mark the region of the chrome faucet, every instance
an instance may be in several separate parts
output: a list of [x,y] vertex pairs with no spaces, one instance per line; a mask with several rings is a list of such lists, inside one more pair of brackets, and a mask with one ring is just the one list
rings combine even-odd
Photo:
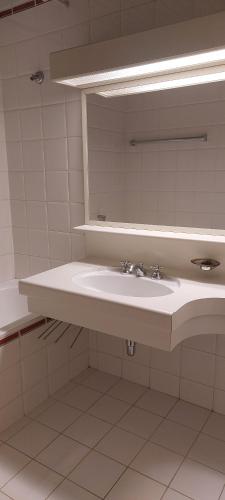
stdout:
[[163,275],[161,271],[164,268],[157,264],[156,265],[152,265],[151,267],[152,271],[152,273],[150,277],[153,279],[155,279],[159,280],[163,278]]
[[121,261],[121,272],[125,274],[133,274],[137,277],[144,277],[146,274],[143,263],[134,264],[127,260],[123,260],[125,261]]

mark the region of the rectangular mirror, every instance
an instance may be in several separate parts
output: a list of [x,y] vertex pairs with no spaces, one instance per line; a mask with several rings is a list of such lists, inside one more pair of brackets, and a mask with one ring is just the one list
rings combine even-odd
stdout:
[[108,98],[92,93],[84,94],[83,103],[87,126],[84,130],[86,173],[88,177],[88,188],[86,208],[88,212],[86,220],[100,224],[121,226],[129,223],[133,228],[141,225],[170,230],[182,229],[188,232],[194,228],[201,232],[225,234],[225,82],[217,83],[127,96]]

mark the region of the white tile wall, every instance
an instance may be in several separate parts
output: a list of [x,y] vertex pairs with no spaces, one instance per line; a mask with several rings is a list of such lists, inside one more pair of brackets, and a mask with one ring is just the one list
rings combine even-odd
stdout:
[[171,353],[151,348],[138,344],[135,357],[127,357],[125,340],[97,332],[91,331],[89,335],[89,362],[90,366],[124,378],[131,381],[171,395],[192,403],[225,414],[225,364],[224,335],[215,335],[197,336],[184,342]]
[[[2,88],[2,82],[0,78],[0,282],[10,279],[14,277],[14,263],[13,252],[12,229],[11,214],[9,194],[9,184],[8,169],[5,136],[5,127],[3,107]],[[13,162],[15,157],[14,151],[10,157],[10,166]]]
[[[32,273],[34,269],[45,269],[53,263],[50,254],[50,230],[59,234],[51,237],[73,240],[70,252],[63,252],[65,259],[82,257],[84,247],[81,236],[76,238],[76,246],[71,234],[71,225],[83,223],[83,193],[82,174],[72,174],[72,170],[82,170],[80,92],[51,83],[49,77],[49,52],[76,45],[104,39],[182,20],[219,11],[224,9],[223,3],[206,0],[200,9],[198,0],[177,2],[153,1],[142,0],[101,1],[74,0],[68,10],[58,3],[50,2],[43,6],[1,20],[0,47],[0,77],[3,83],[3,100],[5,112],[5,125],[11,201],[12,205],[14,238],[16,241],[19,227],[28,233],[28,229],[47,230],[48,252],[46,252],[46,240],[42,237],[43,251],[39,248],[38,255],[34,249],[35,245],[29,245],[27,252],[21,254],[15,240],[16,251],[15,260],[17,277]],[[99,201],[93,196],[93,212],[105,212],[107,197],[109,205],[108,211],[112,218],[117,219],[124,208],[120,193],[114,191],[110,196],[102,193]],[[4,258],[4,266],[0,264],[0,280],[13,275],[12,256],[9,252]],[[177,223],[193,224],[193,214],[188,203],[176,215]],[[40,68],[45,70],[45,83],[40,87],[30,82],[30,74]],[[97,134],[89,141],[99,141],[101,148],[110,143],[108,133],[101,131],[101,135]],[[200,225],[204,225],[207,218],[203,207],[208,201],[203,195],[197,218]],[[212,225],[221,224],[221,203],[218,195],[216,216],[212,217]],[[165,211],[163,207],[157,214],[158,223],[165,218]],[[121,185],[121,176],[118,180],[114,174],[111,178],[111,185]],[[171,125],[171,116],[162,110],[161,117]],[[168,223],[172,223],[173,205],[166,218]],[[121,148],[121,142],[115,137],[113,143],[115,148]],[[0,147],[2,166],[5,153],[2,143]],[[133,204],[136,214],[138,202],[133,193]],[[181,182],[187,186],[186,171]],[[215,185],[220,186],[221,179],[218,174]],[[45,255],[45,260],[37,262],[36,258]],[[38,206],[31,208],[31,202],[40,202]],[[131,204],[127,203],[127,211],[131,214]],[[19,206],[17,202],[24,202],[20,206],[20,214],[16,213]],[[190,107],[189,120],[193,124],[192,114]],[[153,208],[151,221],[156,222]],[[115,155],[112,155],[111,164],[115,164]],[[219,103],[218,112],[222,117],[222,110]],[[111,122],[115,124],[115,120],[111,112]],[[207,186],[211,177],[205,180]],[[155,124],[159,117],[155,114]],[[219,164],[224,164],[222,156]],[[203,186],[200,177],[201,191]]]
[[[195,87],[150,94],[113,99],[111,103],[103,98],[88,96],[89,158],[90,206],[91,218],[96,218],[96,214],[104,212],[108,220],[136,223],[225,229],[225,204],[224,200],[225,184],[224,164],[225,160],[224,142],[222,138],[225,90],[224,83],[202,86],[201,92]],[[174,137],[201,134],[208,133],[208,143],[169,143],[136,145],[135,147],[129,145],[130,140],[134,138]]]
[[[12,423],[17,421],[23,414],[27,414],[34,410],[34,408],[58,390],[65,384],[80,373],[84,369],[88,368],[88,332],[84,330],[72,350],[70,346],[77,333],[77,327],[67,325],[63,323],[55,328],[54,333],[46,340],[38,338],[45,329],[51,327],[51,323],[45,324],[36,328],[32,331],[13,340],[7,344],[0,347],[0,431],[4,430]],[[55,344],[55,340],[61,335],[67,326],[66,334]]]
[[[144,0],[100,1],[73,0],[69,10],[56,2],[1,20],[0,41],[0,74],[3,84],[4,122],[2,104],[0,104],[0,168],[1,172],[0,193],[0,237],[9,244],[4,246],[4,254],[0,256],[0,280],[13,277],[13,257],[10,236],[10,217],[8,187],[9,178],[15,256],[16,277],[25,276],[85,255],[82,236],[71,234],[71,226],[83,223],[83,201],[80,96],[79,92],[52,84],[49,80],[49,52],[72,46],[112,37],[215,12],[224,9],[224,2],[206,0],[155,2]],[[197,93],[197,105],[190,92],[186,91],[187,103],[184,107],[182,92],[154,95],[155,103],[150,115],[146,114],[145,123],[163,133],[167,127],[183,127],[198,131],[206,122],[210,140],[208,151],[188,149],[184,151],[147,151],[130,155],[127,162],[132,202],[128,207],[130,213],[132,205],[137,208],[139,201],[132,188],[137,185],[136,166],[152,164],[151,175],[143,176],[144,185],[161,184],[164,195],[145,194],[142,200],[146,211],[161,207],[153,221],[160,223],[165,219],[165,205],[170,206],[167,222],[171,223],[174,212],[173,198],[167,190],[168,182],[174,187],[173,165],[180,166],[176,181],[179,189],[176,195],[176,220],[179,225],[193,225],[192,207],[195,202],[195,219],[201,225],[208,223],[208,206],[215,207],[211,223],[212,227],[221,226],[224,219],[224,194],[220,190],[224,174],[224,86],[215,86],[209,102],[201,87]],[[104,337],[93,332],[90,347],[90,364],[133,381],[203,405],[225,413],[225,388],[224,384],[225,364],[223,338],[207,337],[187,342],[172,354],[164,354],[138,345],[136,357],[131,360],[125,356],[123,342]],[[9,424],[34,406],[67,381],[69,376],[76,376],[87,363],[87,353],[82,347],[75,364],[71,352],[58,365],[53,374],[49,369],[58,359],[58,352],[52,357],[50,345],[43,349],[43,358],[39,359],[39,342],[28,335],[22,338],[16,354],[9,344],[10,356],[4,354],[4,363],[1,375],[13,389],[13,399],[7,403],[3,391],[0,395],[3,405],[0,409],[0,421]],[[90,144],[97,145],[90,161],[94,170],[107,160],[104,151],[114,140],[109,163],[111,171],[121,168],[122,135],[103,130],[90,136]],[[122,180],[111,175],[110,181],[113,188],[111,195],[102,196],[100,205],[95,201],[95,212],[104,210],[106,196],[112,213],[117,203],[116,219],[123,206],[117,192]],[[30,74],[40,68],[46,71],[45,83],[40,88],[29,81]],[[137,108],[129,110],[129,116],[134,118],[136,126],[143,123]],[[196,180],[197,190],[193,191],[193,164],[199,171]],[[154,171],[159,164],[163,173],[158,179]],[[36,368],[39,363],[44,368],[41,376]],[[213,181],[215,197],[210,193]],[[115,115],[111,114],[111,122],[115,124]],[[192,357],[191,369],[187,362]],[[7,160],[5,146],[5,136],[7,143]],[[211,170],[212,162],[217,174]],[[8,367],[7,358],[12,360]]]

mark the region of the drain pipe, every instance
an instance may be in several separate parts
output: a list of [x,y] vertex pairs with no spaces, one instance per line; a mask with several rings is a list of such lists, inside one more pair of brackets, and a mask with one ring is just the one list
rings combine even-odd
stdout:
[[127,355],[131,357],[133,357],[135,355],[136,349],[136,342],[135,342],[131,340],[126,340],[126,345]]

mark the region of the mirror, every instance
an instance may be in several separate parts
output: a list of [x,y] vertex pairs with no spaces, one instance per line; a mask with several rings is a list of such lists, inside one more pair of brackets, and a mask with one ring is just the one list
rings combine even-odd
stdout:
[[96,94],[86,94],[87,128],[87,149],[88,153],[87,170],[89,189],[89,220],[108,223],[115,223],[119,226],[126,223],[136,226],[140,224],[177,228],[195,228],[211,230],[225,230],[225,82],[215,84],[195,86],[166,91],[111,98],[106,98]]

